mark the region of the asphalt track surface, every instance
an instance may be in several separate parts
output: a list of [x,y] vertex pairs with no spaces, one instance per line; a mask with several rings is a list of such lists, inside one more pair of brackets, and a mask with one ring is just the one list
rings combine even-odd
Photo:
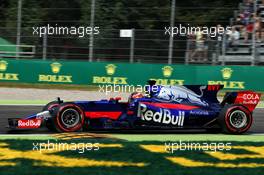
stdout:
[[[17,134],[21,133],[22,134],[28,133],[33,134],[35,134],[52,133],[45,128],[41,128],[36,130],[26,131],[10,131],[10,129],[6,127],[8,124],[7,119],[10,118],[21,118],[41,111],[42,110],[42,106],[19,106],[11,105],[13,106],[2,105],[4,106],[0,106],[0,134],[16,133]],[[259,108],[254,110],[253,116],[254,120],[252,125],[250,129],[247,133],[250,134],[260,133],[264,133],[264,109]],[[175,131],[170,131],[168,132],[170,133],[182,133],[187,132],[188,134],[188,131],[177,130]],[[200,132],[200,133],[205,131],[197,131]],[[162,132],[167,132],[169,131],[164,131]],[[191,131],[189,132],[193,132],[195,131]],[[161,131],[156,131],[159,132]]]

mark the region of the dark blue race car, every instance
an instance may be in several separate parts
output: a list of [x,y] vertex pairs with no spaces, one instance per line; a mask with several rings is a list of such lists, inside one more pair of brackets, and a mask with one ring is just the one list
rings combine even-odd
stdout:
[[260,99],[261,94],[250,91],[230,92],[225,95],[221,103],[217,99],[217,92],[224,87],[221,85],[203,85],[165,86],[155,85],[155,81],[149,81],[149,85],[146,88],[147,95],[136,92],[131,94],[127,102],[120,102],[120,98],[112,98],[108,100],[92,101],[86,101],[64,102],[59,99],[49,103],[44,107],[42,112],[20,119],[9,119],[9,127],[12,129],[31,129],[38,128],[44,125],[51,130],[62,132],[70,132],[90,130],[137,129],[153,129],[157,130],[166,129],[196,129],[201,128],[209,130],[221,130],[224,132],[238,134],[248,131],[252,124],[253,119],[252,114]]

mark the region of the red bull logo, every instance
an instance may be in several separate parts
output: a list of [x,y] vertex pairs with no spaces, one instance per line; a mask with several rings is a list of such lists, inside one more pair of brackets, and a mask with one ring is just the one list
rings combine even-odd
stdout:
[[172,115],[170,111],[171,110],[161,108],[160,107],[159,112],[148,109],[147,105],[143,104],[141,104],[140,107],[140,116],[142,120],[147,121],[152,121],[157,123],[170,124],[177,126],[183,126],[184,122],[185,111],[179,111],[179,115]]
[[29,119],[31,120],[24,119],[20,119],[22,120],[18,120],[18,128],[26,128],[24,129],[29,128],[39,128],[41,124],[41,119]]

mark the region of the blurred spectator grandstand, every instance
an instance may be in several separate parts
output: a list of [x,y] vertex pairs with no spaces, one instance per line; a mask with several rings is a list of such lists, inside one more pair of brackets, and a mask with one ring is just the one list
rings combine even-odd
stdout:
[[[264,21],[264,1],[258,0],[245,0],[239,4],[238,9],[234,11],[234,15],[233,18],[230,18],[230,26],[232,26],[232,31],[226,33],[222,36],[218,36],[217,41],[208,39],[208,43],[212,42],[215,47],[209,47],[208,53],[213,51],[213,55],[210,58],[212,63],[227,64],[225,63],[236,64],[249,64],[253,65],[258,64],[262,64],[264,61],[263,25]],[[195,60],[189,54],[185,54],[187,55],[186,61],[191,60]],[[191,43],[193,41],[188,40],[187,45]],[[190,50],[186,53],[191,52]]]

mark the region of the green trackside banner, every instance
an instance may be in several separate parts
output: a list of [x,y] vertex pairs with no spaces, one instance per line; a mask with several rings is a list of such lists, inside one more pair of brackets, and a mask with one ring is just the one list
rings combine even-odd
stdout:
[[83,61],[53,61],[27,60],[0,59],[0,82],[36,83],[63,84],[92,85],[114,84],[125,85],[144,85],[148,79],[155,79],[158,84],[169,85],[198,84],[223,84],[226,89],[238,90],[247,89],[260,91],[264,91],[264,67],[242,66],[215,66],[181,65],[149,64],[141,64],[137,63],[133,64],[124,63],[94,62],[94,63]]

